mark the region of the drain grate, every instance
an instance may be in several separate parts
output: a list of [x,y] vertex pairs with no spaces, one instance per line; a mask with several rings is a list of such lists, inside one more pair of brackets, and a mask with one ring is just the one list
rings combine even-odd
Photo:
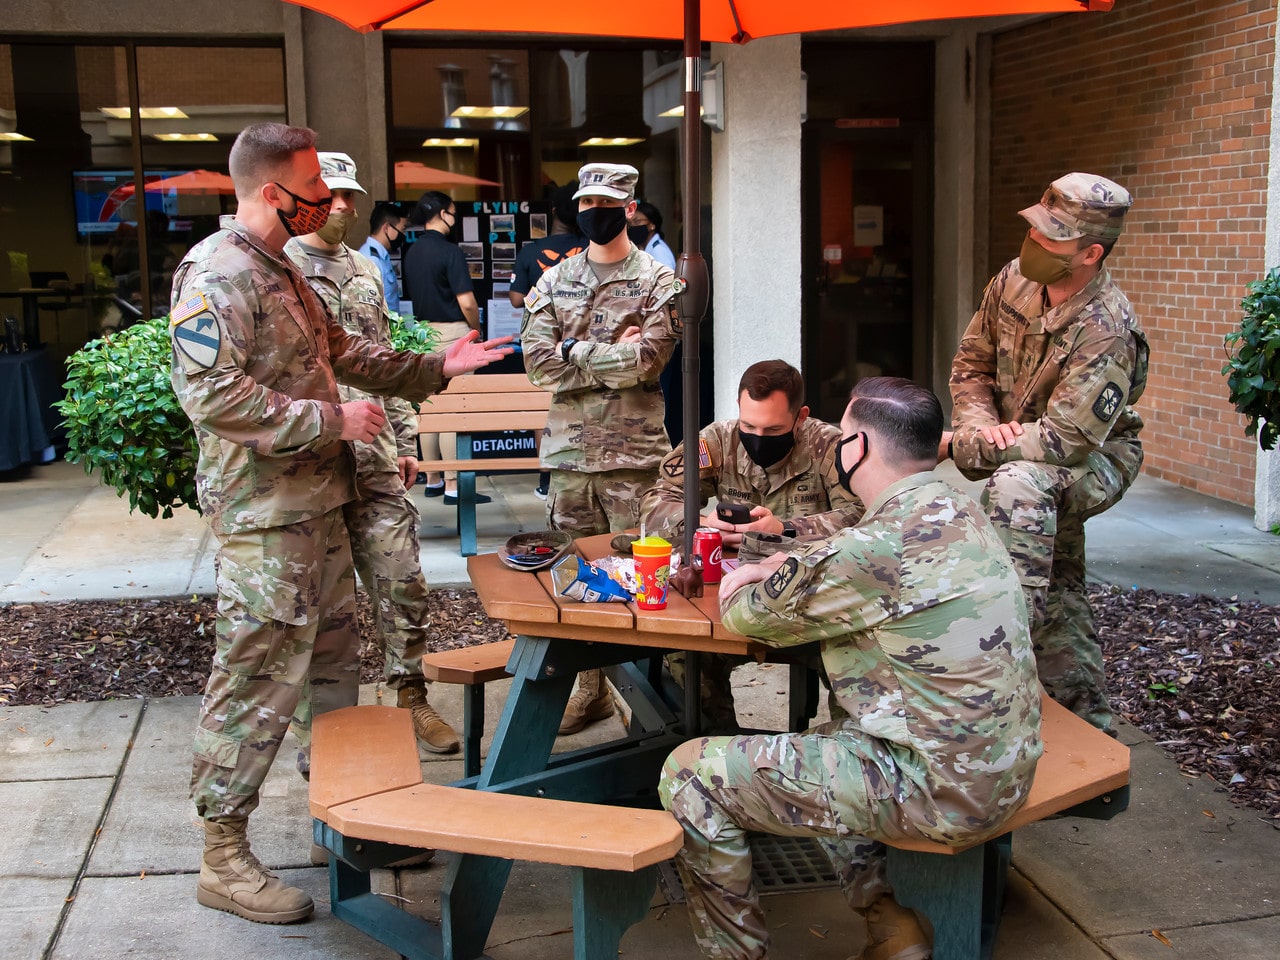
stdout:
[[[830,862],[823,850],[813,838],[760,835],[753,835],[750,839],[755,884],[759,894],[764,895],[834,887],[838,884]],[[667,861],[659,865],[659,884],[668,903],[685,903],[684,887],[673,861]]]

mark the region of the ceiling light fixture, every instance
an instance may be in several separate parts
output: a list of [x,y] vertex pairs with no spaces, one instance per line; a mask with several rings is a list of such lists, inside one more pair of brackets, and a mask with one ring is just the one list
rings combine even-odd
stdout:
[[581,142],[579,146],[588,147],[619,147],[635,145],[644,142],[645,138],[633,137],[591,137]]
[[529,112],[529,106],[470,106],[464,105],[454,109],[450,116],[456,118],[487,119],[512,119],[520,117]]
[[166,133],[164,134],[153,134],[154,138],[163,142],[218,142],[218,137],[211,133]]
[[422,142],[421,146],[426,147],[473,147],[478,146],[479,140],[475,138],[439,138],[433,137],[427,139]]
[[[188,115],[178,107],[141,107],[138,115],[143,119],[188,119]],[[131,108],[127,107],[106,107],[100,108],[101,112],[116,119],[128,120],[131,116]]]
[[34,142],[32,138],[21,134],[17,132],[0,132],[0,142]]

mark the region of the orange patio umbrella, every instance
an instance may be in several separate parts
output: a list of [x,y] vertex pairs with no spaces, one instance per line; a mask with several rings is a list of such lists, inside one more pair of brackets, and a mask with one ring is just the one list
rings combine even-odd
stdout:
[[[684,434],[687,443],[698,435],[699,327],[709,299],[709,276],[700,248],[700,202],[698,177],[701,167],[701,45],[703,41],[742,44],[761,37],[924,21],[1021,14],[1049,14],[1111,10],[1114,0],[790,0],[649,0],[620,9],[603,6],[595,0],[284,0],[326,14],[361,32],[383,29],[444,32],[520,33],[671,39],[682,39],[686,86],[683,99],[683,251],[677,263],[677,308],[683,322]],[[698,471],[685,470],[684,557],[692,556],[692,536],[698,525],[700,499]],[[696,658],[689,658],[687,690],[697,691]]]
[[191,171],[145,183],[144,190],[149,191],[165,192],[170,191],[199,195],[234,194],[235,188],[231,177],[227,174],[201,169]]
[[394,164],[394,182],[397,187],[408,187],[421,188],[464,185],[481,186],[501,186],[500,183],[457,172],[434,168],[415,161],[399,161]]

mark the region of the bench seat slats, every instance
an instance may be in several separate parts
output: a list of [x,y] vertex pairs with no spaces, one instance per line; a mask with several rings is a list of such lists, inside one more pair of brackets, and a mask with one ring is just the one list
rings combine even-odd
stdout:
[[484,473],[490,471],[536,471],[541,469],[539,459],[535,457],[501,457],[489,459],[464,459],[421,461],[420,463],[430,466],[432,472],[443,471],[469,471],[477,473]]
[[[1027,802],[1004,824],[1001,833],[1009,832],[1124,786],[1129,782],[1129,748],[1091,725],[1045,695],[1042,699],[1042,737],[1045,747]],[[955,848],[925,841],[903,840],[890,843],[896,848],[930,853],[955,854],[969,848]]]
[[508,411],[489,411],[462,413],[440,413],[428,410],[418,415],[418,432],[432,433],[443,432],[467,433],[483,431],[522,430],[542,429],[547,423],[547,411],[512,410]]
[[464,792],[456,787],[421,784],[331,807],[322,820],[347,837],[422,847],[436,847],[456,852],[606,870],[634,871],[670,859],[683,845],[683,831],[674,818],[666,811],[637,809],[477,791]]
[[515,640],[505,640],[462,648],[425,654],[422,659],[423,673],[428,679],[439,682],[460,684],[487,683],[510,675],[506,668],[514,649]]
[[502,374],[472,373],[452,378],[442,395],[457,393],[511,393],[535,389],[525,373]]
[[384,706],[365,706],[319,714],[314,718],[309,801],[311,816],[321,818],[329,807],[366,796],[417,784],[423,779],[410,710]]
[[525,389],[509,393],[455,393],[451,391],[435,395],[419,404],[420,414],[442,414],[449,413],[466,414],[478,412],[550,410],[551,394],[526,384]]

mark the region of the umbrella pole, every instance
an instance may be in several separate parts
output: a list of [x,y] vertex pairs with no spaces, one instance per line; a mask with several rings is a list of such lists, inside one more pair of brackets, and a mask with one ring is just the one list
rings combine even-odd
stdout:
[[[683,251],[677,263],[677,311],[683,325],[684,526],[683,557],[690,583],[695,595],[701,595],[701,572],[692,570],[692,542],[700,517],[700,471],[698,445],[699,425],[700,327],[709,299],[709,276],[700,241],[701,105],[701,77],[700,0],[684,0],[684,51],[685,79],[683,129]],[[700,734],[700,673],[697,653],[686,653],[685,686],[685,735],[693,738]]]

